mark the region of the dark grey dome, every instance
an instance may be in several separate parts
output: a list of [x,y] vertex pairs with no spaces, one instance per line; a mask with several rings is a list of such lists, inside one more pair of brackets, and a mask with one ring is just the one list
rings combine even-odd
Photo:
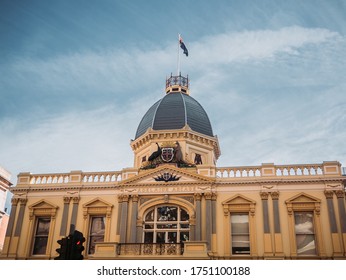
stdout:
[[202,106],[193,98],[186,94],[178,92],[168,94],[160,100],[155,103],[147,112],[142,119],[137,129],[135,139],[136,139],[145,133],[149,127],[155,130],[160,130],[181,129],[187,124],[194,131],[209,136],[214,136],[208,116]]

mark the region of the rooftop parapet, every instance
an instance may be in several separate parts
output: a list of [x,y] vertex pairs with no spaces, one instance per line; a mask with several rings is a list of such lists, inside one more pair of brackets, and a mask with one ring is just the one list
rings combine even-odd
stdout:
[[189,95],[189,81],[188,77],[185,77],[180,74],[178,75],[180,76],[173,76],[172,73],[170,77],[166,79],[166,94],[168,94],[174,92],[181,92]]

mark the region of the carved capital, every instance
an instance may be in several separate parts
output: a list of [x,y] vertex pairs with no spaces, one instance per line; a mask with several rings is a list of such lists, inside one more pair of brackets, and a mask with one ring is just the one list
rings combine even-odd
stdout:
[[72,197],[72,200],[74,204],[78,204],[80,200],[80,197]]
[[325,190],[324,193],[327,199],[332,199],[333,197],[334,192],[331,190]]
[[132,201],[138,203],[139,199],[139,196],[137,195],[132,195],[131,198],[132,196]]
[[127,195],[123,195],[122,198],[122,202],[127,202],[128,204],[129,200],[129,197],[131,196]]
[[18,205],[19,199],[18,197],[13,197],[11,200],[12,206],[17,206]]
[[26,205],[27,201],[28,201],[27,198],[19,198],[19,201],[21,205]]
[[212,193],[210,192],[204,194],[206,200],[211,200],[212,198]]
[[202,195],[201,193],[195,193],[194,196],[195,201],[201,201]]
[[279,191],[272,191],[274,192],[270,192],[270,194],[272,198],[272,200],[278,200],[279,198]]
[[345,192],[342,190],[336,190],[335,193],[338,199],[339,198],[344,198],[345,196]]
[[212,198],[210,198],[214,201],[216,201],[217,197],[217,195],[214,191],[212,194]]
[[71,197],[67,196],[65,196],[64,195],[63,200],[65,204],[69,204],[71,200]]
[[268,200],[269,194],[270,193],[261,191],[260,194],[261,199],[264,200]]

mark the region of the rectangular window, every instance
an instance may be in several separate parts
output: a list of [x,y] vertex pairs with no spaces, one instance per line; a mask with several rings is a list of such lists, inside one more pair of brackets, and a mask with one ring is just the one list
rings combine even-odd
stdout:
[[49,233],[50,223],[50,218],[44,217],[41,218],[37,218],[36,228],[34,237],[33,254],[34,255],[42,255],[46,254]]
[[297,249],[297,254],[300,255],[316,255],[316,247],[314,230],[313,217],[313,212],[296,212],[294,213],[295,223],[295,229]]
[[249,222],[249,218],[248,214],[231,214],[231,227],[232,249],[232,254],[250,254],[250,243]]
[[105,216],[99,216],[97,217],[91,217],[88,245],[88,254],[94,254],[95,250],[95,242],[102,242],[104,241],[105,229]]

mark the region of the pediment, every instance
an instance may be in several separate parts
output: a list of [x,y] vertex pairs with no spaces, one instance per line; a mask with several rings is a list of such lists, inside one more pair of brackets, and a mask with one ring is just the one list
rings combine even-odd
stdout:
[[43,199],[29,206],[29,209],[36,209],[34,210],[41,209],[56,209],[59,207],[56,205],[48,202]]
[[311,203],[320,202],[321,200],[305,193],[301,193],[297,195],[288,200],[286,200],[286,203]]
[[162,184],[170,182],[170,183],[174,182],[185,183],[197,183],[213,182],[214,180],[213,178],[204,176],[196,173],[195,169],[191,170],[178,168],[174,166],[168,165],[164,165],[157,168],[150,170],[141,171],[138,175],[126,180],[122,181],[121,185],[136,184],[144,185],[147,184]]
[[99,198],[96,198],[87,203],[83,205],[83,207],[88,208],[96,208],[109,207],[113,207],[113,205]]
[[235,196],[230,199],[227,200],[222,203],[224,205],[237,205],[252,204],[256,204],[256,202],[255,201],[244,196],[239,194]]

